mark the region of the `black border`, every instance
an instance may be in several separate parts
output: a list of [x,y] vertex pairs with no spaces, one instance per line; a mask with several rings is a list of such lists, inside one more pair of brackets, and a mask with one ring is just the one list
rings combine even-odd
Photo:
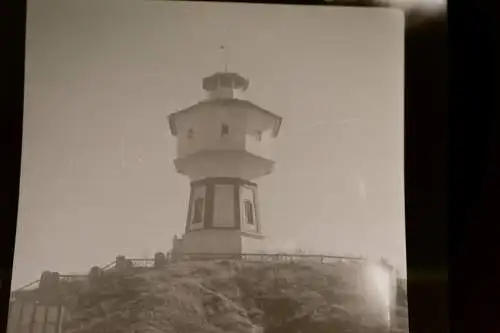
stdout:
[[500,110],[499,99],[499,63],[500,59],[498,38],[499,24],[498,10],[484,1],[469,1],[455,2],[450,8],[451,18],[450,23],[457,32],[450,34],[450,49],[452,113],[450,119],[451,138],[449,176],[450,223],[452,234],[450,248],[452,267],[451,271],[450,306],[452,318],[452,330],[459,332],[500,332],[500,326],[498,301],[499,261],[495,254],[499,253],[496,225],[500,220],[498,214],[497,203],[499,183],[500,158],[498,114]]
[[446,57],[447,49],[447,32],[446,21],[440,17],[430,17],[421,22],[409,19],[421,17],[417,12],[414,17],[408,17],[405,44],[405,187],[406,221],[408,307],[410,326],[410,332],[449,332],[447,295],[448,275],[447,175],[449,141],[447,124],[449,113],[446,93],[447,77]]
[[2,168],[0,194],[0,220],[2,224],[2,240],[0,280],[0,332],[6,332],[10,295],[12,268],[16,230],[17,212],[19,197],[19,187],[22,139],[23,110],[24,96],[24,78],[26,1],[7,1],[8,8],[0,8],[3,42],[2,52],[4,56],[2,63],[4,68],[2,78],[4,82],[2,92],[3,107],[1,111],[0,128],[1,162]]

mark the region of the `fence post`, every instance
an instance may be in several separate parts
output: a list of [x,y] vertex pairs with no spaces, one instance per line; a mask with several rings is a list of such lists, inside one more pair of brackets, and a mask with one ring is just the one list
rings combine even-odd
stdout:
[[55,272],[45,271],[41,275],[39,287],[39,296],[41,301],[45,303],[52,303],[56,301],[58,296],[59,277],[59,273]]
[[164,253],[159,252],[155,254],[154,261],[154,267],[157,268],[161,268],[165,266],[167,262],[167,261],[166,257]]
[[90,271],[88,275],[89,283],[91,287],[97,285],[98,285],[101,280],[104,273],[102,269],[101,268],[97,266],[93,266]]
[[121,255],[120,255],[116,257],[116,266],[115,266],[118,271],[123,271],[128,269],[131,268],[132,264],[130,260],[127,260],[125,256]]

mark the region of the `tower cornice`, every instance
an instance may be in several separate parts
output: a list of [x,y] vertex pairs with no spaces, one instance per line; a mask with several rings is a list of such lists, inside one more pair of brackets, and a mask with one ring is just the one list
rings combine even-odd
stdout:
[[169,123],[170,131],[172,135],[177,136],[176,118],[180,116],[188,113],[201,111],[206,112],[211,112],[208,110],[203,110],[206,106],[227,107],[238,107],[251,109],[265,114],[272,117],[276,120],[272,132],[273,137],[277,136],[279,132],[283,118],[275,114],[270,111],[263,108],[247,100],[237,99],[216,99],[212,100],[207,100],[201,101],[191,106],[175,112],[168,115],[168,119]]

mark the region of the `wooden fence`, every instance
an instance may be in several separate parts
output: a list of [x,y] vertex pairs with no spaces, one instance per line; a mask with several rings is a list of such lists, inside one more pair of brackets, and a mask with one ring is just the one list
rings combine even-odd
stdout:
[[[364,262],[365,258],[357,257],[334,256],[315,254],[287,254],[279,253],[271,254],[255,253],[241,254],[193,253],[187,254],[157,253],[154,258],[126,258],[122,256],[118,256],[115,261],[101,267],[93,267],[88,275],[70,274],[60,275],[56,273],[51,273],[58,282],[77,282],[92,281],[93,276],[99,276],[109,271],[118,271],[131,268],[161,268],[176,262],[214,260],[233,260],[249,262],[286,262],[290,263],[307,261],[325,264],[332,264],[342,262]],[[62,333],[60,329],[64,311],[62,305],[42,305],[37,297],[34,301],[20,297],[16,302],[16,296],[38,288],[43,289],[40,285],[41,278],[12,292],[11,300],[12,308],[9,312],[9,328],[8,333]],[[406,286],[406,281],[402,280],[397,282]],[[388,264],[388,269],[393,269]],[[50,284],[48,288],[54,288]]]
[[64,314],[64,307],[61,305],[46,305],[35,302],[18,301],[14,301],[10,303],[7,333],[61,333],[62,325]]
[[[322,263],[324,264],[347,261],[363,261],[364,259],[360,257],[355,257],[337,256],[314,254],[290,254],[276,253],[272,254],[264,253],[233,254],[221,253],[200,253],[178,254],[167,253],[163,257],[163,261],[156,258],[133,258],[117,257],[117,260],[98,268],[104,272],[110,270],[117,269],[119,261],[123,261],[129,266],[135,268],[151,268],[165,265],[173,262],[184,261],[213,260],[219,259],[234,260],[238,260],[250,262],[293,262],[306,261]],[[58,275],[60,280],[69,282],[76,281],[83,281],[87,279],[89,275],[75,274]],[[33,290],[38,288],[40,283],[40,279],[28,284],[14,291],[12,296],[14,297],[15,293],[23,291]]]

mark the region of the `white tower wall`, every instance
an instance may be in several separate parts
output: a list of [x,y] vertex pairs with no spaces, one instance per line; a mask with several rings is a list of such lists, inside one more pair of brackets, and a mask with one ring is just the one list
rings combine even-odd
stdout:
[[208,229],[190,233],[185,235],[182,240],[182,252],[185,254],[196,254],[200,253],[209,254],[224,254],[226,253],[235,254],[243,252],[242,249],[242,236],[237,231],[229,230]]
[[[190,112],[177,117],[176,124],[178,131],[177,157],[183,157],[196,152],[204,150],[245,150],[245,138],[244,134],[246,129],[245,118],[245,114],[241,112],[230,112],[233,110],[217,108],[208,104],[200,106],[197,112]],[[228,133],[221,136],[223,126],[227,126]],[[192,131],[190,136],[188,131]]]

